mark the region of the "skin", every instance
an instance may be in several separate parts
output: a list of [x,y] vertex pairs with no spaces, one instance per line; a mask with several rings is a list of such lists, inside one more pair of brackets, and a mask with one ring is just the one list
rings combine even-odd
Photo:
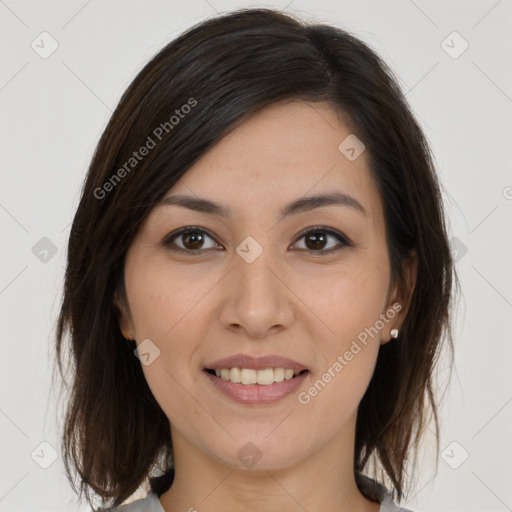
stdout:
[[[232,219],[196,212],[177,205],[155,207],[144,222],[128,252],[125,265],[125,282],[127,301],[121,323],[123,335],[139,344],[148,337],[162,352],[151,364],[142,366],[148,385],[170,422],[176,466],[175,483],[159,499],[165,511],[238,511],[250,504],[251,511],[377,512],[380,504],[366,499],[358,490],[353,474],[356,410],[372,377],[380,345],[391,341],[390,330],[402,325],[415,283],[416,267],[414,261],[406,268],[404,285],[392,284],[385,235],[386,229],[381,198],[369,171],[367,151],[351,162],[337,147],[351,132],[328,104],[287,101],[267,107],[244,122],[193,165],[166,195],[181,194],[204,197],[229,207],[234,213]],[[262,405],[239,404],[222,395],[206,378],[202,370],[210,362],[239,352],[253,355],[278,354],[305,364],[310,371],[299,391],[307,390],[345,352],[364,329],[371,326],[398,301],[404,308],[375,336],[369,337],[367,345],[307,404],[300,403],[295,392],[276,402]],[[329,205],[279,220],[278,212],[287,203],[305,196],[338,191],[356,198],[366,210],[366,216],[347,206]],[[175,252],[163,243],[169,234],[185,226],[200,226],[211,234],[196,246],[184,236],[174,239],[174,243],[189,250],[187,254]],[[303,231],[321,225],[347,236],[353,245],[345,246],[331,235],[319,246]],[[248,235],[254,238],[264,251],[249,265],[235,250]],[[236,455],[250,441],[263,456],[251,469],[244,466]],[[322,256],[320,251],[338,246],[338,251]]]

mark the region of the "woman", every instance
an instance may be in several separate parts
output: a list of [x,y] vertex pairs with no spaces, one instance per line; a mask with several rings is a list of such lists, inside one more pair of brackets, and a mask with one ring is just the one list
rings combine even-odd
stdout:
[[[57,352],[61,371],[67,331],[72,367],[72,389],[61,443],[69,479],[76,475],[91,507],[96,498],[120,511],[319,510],[390,512],[397,509],[411,482],[405,468],[416,461],[416,451],[430,411],[438,428],[433,374],[443,338],[453,350],[449,311],[456,277],[448,243],[440,190],[428,145],[389,68],[366,44],[339,28],[305,22],[269,9],[245,9],[205,20],[167,45],[148,63],[125,92],[96,149],[71,230],[63,301],[58,323]],[[150,491],[145,499],[119,506],[150,480]]]

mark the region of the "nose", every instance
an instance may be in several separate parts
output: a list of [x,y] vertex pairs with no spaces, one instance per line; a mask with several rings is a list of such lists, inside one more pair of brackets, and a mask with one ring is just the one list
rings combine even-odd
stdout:
[[287,279],[285,270],[272,255],[272,251],[268,249],[263,251],[253,260],[237,253],[234,257],[233,267],[226,277],[223,290],[223,298],[221,306],[220,320],[225,329],[241,333],[247,338],[261,339],[288,327],[292,324],[294,316],[294,309],[292,303],[294,295],[286,283]]

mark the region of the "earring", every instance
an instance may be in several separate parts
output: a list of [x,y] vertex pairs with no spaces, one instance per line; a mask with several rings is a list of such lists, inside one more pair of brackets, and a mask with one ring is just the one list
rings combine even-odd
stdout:
[[398,329],[395,328],[390,331],[391,338],[392,337],[396,339],[398,337],[398,333],[399,333]]

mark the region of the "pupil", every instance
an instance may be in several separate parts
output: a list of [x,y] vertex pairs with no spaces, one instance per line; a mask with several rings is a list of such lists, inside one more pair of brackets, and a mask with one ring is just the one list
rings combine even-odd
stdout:
[[[318,233],[320,234],[316,234],[308,235],[306,238],[306,244],[309,249],[314,249],[323,248],[319,246],[323,246],[321,245],[325,243],[325,234],[323,233]],[[313,242],[312,244],[308,243],[311,239]]]

